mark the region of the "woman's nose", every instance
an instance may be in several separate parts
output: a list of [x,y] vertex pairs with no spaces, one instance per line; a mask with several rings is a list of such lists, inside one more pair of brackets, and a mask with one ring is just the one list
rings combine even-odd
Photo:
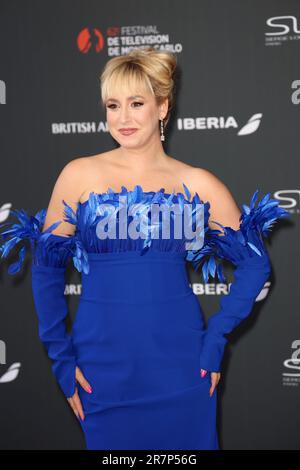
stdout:
[[122,109],[121,107],[120,115],[120,119],[122,123],[125,123],[128,119],[130,115],[130,111],[127,107],[123,107]]

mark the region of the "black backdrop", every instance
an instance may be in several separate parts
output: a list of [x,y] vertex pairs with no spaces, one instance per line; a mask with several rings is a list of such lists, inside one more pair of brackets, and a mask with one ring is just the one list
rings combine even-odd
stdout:
[[[299,161],[300,63],[300,5],[298,1],[178,0],[147,1],[143,0],[111,0],[107,2],[76,0],[0,0],[0,138],[1,160],[0,211],[1,223],[8,218],[10,208],[23,208],[33,214],[47,205],[55,181],[64,164],[77,157],[91,155],[113,148],[116,144],[107,131],[100,103],[99,76],[106,61],[114,55],[126,53],[129,47],[154,45],[177,52],[181,76],[176,108],[166,134],[165,151],[177,159],[212,171],[228,185],[239,205],[248,202],[257,187],[261,195],[268,192],[292,213],[292,223],[280,222],[280,229],[274,229],[268,248],[273,271],[250,316],[231,335],[223,361],[221,382],[218,387],[219,399],[218,422],[221,449],[299,449],[299,397],[300,317],[296,297],[299,274]],[[37,334],[37,322],[31,293],[29,256],[21,273],[14,277],[7,275],[7,263],[1,263],[0,277],[1,297],[0,338],[0,448],[5,449],[84,449],[84,440],[79,424],[54,379],[47,356]],[[213,281],[204,289],[202,276],[190,269],[191,282],[208,318],[217,308],[223,286]],[[80,295],[80,275],[70,270],[66,287],[70,310],[69,327]]]

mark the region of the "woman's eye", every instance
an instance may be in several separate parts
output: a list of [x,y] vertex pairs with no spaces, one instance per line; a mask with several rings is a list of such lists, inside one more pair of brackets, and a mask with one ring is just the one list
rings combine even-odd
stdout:
[[[111,105],[107,105],[107,108],[115,109],[116,105],[117,104],[109,104]],[[136,105],[141,105],[141,107],[144,103],[138,102],[134,102],[131,104]],[[140,106],[136,106],[139,107],[140,107]],[[134,107],[136,107],[135,105]]]

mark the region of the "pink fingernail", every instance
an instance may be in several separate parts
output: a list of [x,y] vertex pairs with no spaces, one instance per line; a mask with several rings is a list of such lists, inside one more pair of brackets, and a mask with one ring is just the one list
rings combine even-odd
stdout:
[[206,375],[207,371],[201,370],[201,376],[202,378]]
[[87,391],[88,393],[92,393],[92,391],[91,387],[87,387]]

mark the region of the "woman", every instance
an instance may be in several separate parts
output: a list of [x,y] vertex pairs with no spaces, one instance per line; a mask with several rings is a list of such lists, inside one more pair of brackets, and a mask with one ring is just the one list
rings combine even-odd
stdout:
[[[227,340],[224,335],[232,331],[250,312],[254,302],[270,273],[270,262],[263,238],[275,220],[288,215],[266,194],[256,208],[257,190],[253,195],[250,207],[241,214],[227,186],[209,171],[188,165],[166,154],[163,148],[164,134],[174,102],[174,86],[176,59],[174,55],[148,48],[109,60],[101,76],[102,103],[106,108],[108,129],[120,146],[113,150],[89,157],[75,158],[64,167],[55,184],[47,211],[42,210],[32,219],[23,211],[14,211],[21,223],[3,232],[2,257],[6,257],[13,246],[21,240],[29,239],[32,252],[32,289],[39,321],[39,335],[53,363],[53,371],[69,403],[80,422],[85,436],[87,449],[219,449],[216,427],[216,404],[221,362]],[[134,213],[121,222],[120,201],[131,209],[134,204],[149,210],[154,202],[165,208],[175,202],[182,209],[189,204],[195,221],[196,205],[202,206],[204,215],[204,246],[186,249],[186,237],[155,238],[146,231],[144,237],[105,237],[99,224],[109,213],[120,229],[127,228],[141,216],[141,212]],[[196,270],[201,264],[205,283],[210,275],[224,280],[220,261],[229,259],[236,267],[234,282],[229,295],[222,298],[219,312],[211,317],[205,329],[203,312],[189,284],[185,261],[191,261]],[[64,275],[67,262],[72,257],[77,270],[82,273],[82,293],[71,334],[67,334],[64,323],[67,312],[64,296]],[[23,246],[18,262],[11,266],[9,271],[12,275],[20,269],[25,253]],[[161,223],[151,226],[161,234]],[[146,210],[146,219],[152,223]]]

